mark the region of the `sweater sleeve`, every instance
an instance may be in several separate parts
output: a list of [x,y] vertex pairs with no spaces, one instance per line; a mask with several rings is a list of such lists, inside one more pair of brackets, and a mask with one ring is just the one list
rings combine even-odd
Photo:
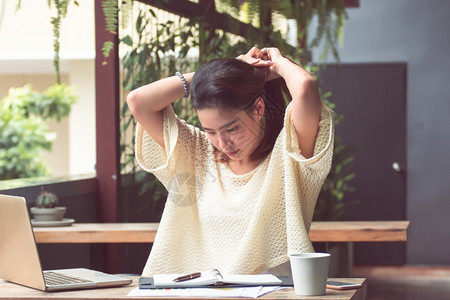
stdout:
[[135,148],[137,161],[143,170],[154,174],[163,184],[169,190],[170,185],[180,181],[186,181],[186,178],[195,178],[196,174],[196,162],[198,158],[207,156],[213,151],[205,134],[196,127],[186,123],[185,121],[178,118],[171,105],[163,110],[163,127],[164,147],[157,143],[143,128],[140,124],[137,125],[136,134],[136,141]]
[[[138,122],[136,132],[136,140],[135,145],[136,159],[141,168],[146,171],[152,173],[167,187],[170,180],[174,175],[177,160],[176,153],[180,151],[180,146],[178,142],[181,127],[186,127],[187,125],[182,121],[178,119],[171,105],[163,110],[163,134],[165,147],[163,147],[150,136]],[[185,150],[184,155],[190,155]]]
[[333,150],[334,138],[334,127],[332,113],[331,109],[324,104],[322,104],[320,121],[319,122],[319,130],[317,134],[313,155],[311,158],[305,158],[301,153],[301,151],[298,146],[298,140],[292,120],[291,105],[289,105],[286,112],[284,128],[286,132],[286,141],[285,148],[291,158],[301,163],[301,164],[310,165],[316,164],[324,158],[331,163],[331,158]]
[[286,178],[286,182],[298,193],[300,201],[300,207],[293,203],[287,204],[288,206],[295,207],[300,210],[306,230],[309,231],[310,226],[319,193],[326,178],[331,168],[333,154],[334,140],[334,129],[332,111],[328,107],[323,104],[321,111],[321,117],[319,123],[319,130],[316,139],[313,156],[310,158],[306,158],[302,155],[298,145],[297,136],[293,124],[291,114],[291,106],[288,106],[286,113],[284,130],[285,130],[284,150],[287,152],[287,165],[290,165],[292,172],[288,174],[293,178]]

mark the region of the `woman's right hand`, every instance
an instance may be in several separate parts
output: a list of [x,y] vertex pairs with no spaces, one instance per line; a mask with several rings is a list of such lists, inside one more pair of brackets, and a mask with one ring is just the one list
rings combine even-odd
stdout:
[[272,47],[268,48],[258,49],[257,47],[253,47],[250,51],[245,54],[238,56],[237,58],[252,65],[256,67],[269,67],[269,73],[266,79],[267,81],[275,79],[281,76],[279,68],[279,63],[280,64],[282,60],[286,59],[277,48]]

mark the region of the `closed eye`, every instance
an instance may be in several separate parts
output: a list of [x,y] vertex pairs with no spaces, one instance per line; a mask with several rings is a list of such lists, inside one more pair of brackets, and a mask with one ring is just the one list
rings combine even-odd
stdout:
[[238,126],[231,128],[226,130],[227,133],[235,133],[237,131],[238,127]]

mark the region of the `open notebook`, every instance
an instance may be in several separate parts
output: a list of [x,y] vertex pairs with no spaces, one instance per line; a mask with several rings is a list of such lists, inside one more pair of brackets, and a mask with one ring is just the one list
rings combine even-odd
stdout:
[[200,277],[179,282],[173,281],[184,274],[156,274],[152,277],[141,277],[139,281],[139,289],[145,289],[171,288],[194,287],[232,287],[265,286],[292,286],[292,278],[283,276],[279,277],[269,274],[243,275],[239,275],[221,274],[218,270],[214,269],[212,270],[202,271]]
[[132,280],[127,278],[87,269],[83,268],[58,270],[46,271],[42,271],[41,265],[27,208],[25,199],[21,197],[2,195],[0,193],[0,278],[12,282],[37,289],[48,291],[53,291],[73,289],[79,289],[116,286],[130,284]]

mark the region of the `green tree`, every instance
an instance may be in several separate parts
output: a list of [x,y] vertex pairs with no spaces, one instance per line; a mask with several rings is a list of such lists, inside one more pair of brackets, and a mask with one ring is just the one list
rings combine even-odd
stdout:
[[11,88],[8,95],[0,102],[0,180],[18,178],[35,177],[48,175],[49,171],[42,158],[42,152],[51,150],[52,142],[56,135],[50,131],[46,121],[55,120],[59,121],[70,113],[71,105],[75,103],[78,97],[74,93],[73,89],[64,84],[55,84],[41,93],[33,91],[31,85],[26,85],[21,88]]

